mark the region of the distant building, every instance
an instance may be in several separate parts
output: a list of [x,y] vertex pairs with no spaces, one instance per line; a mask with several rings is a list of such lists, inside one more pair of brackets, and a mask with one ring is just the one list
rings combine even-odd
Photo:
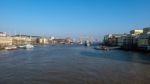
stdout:
[[138,48],[142,50],[146,50],[147,51],[148,50],[149,52],[150,48],[150,27],[146,28],[143,29],[143,34],[140,35],[138,39]]
[[124,42],[124,43],[122,47],[125,49],[136,49],[137,48],[137,44],[138,38],[140,36],[131,35],[133,34],[129,34],[125,37]]
[[14,35],[16,36],[12,36],[13,44],[14,45],[19,45],[28,44],[32,44],[32,37],[27,35]]
[[39,44],[49,44],[49,39],[47,38],[41,37],[43,38],[38,38],[37,41]]
[[54,40],[56,38],[54,37],[53,36],[48,39],[50,40]]
[[105,45],[114,46],[119,46],[123,48],[123,49],[132,50],[137,50],[139,49],[146,50],[150,51],[150,27],[146,27],[148,28],[138,29],[132,30],[131,29],[130,34],[113,34],[105,35],[104,37],[104,41]]
[[112,38],[112,34],[107,34],[109,35],[105,35],[104,38],[103,43],[104,41],[104,45],[111,45],[111,43],[112,43],[110,39]]
[[12,45],[12,37],[0,37],[0,49],[6,47],[4,46]]
[[118,41],[118,46],[123,47],[125,43],[125,40],[128,35],[129,34],[125,34],[123,35],[117,39]]
[[0,32],[0,37],[6,37],[7,35],[7,33],[5,32]]
[[138,45],[139,47],[146,46],[150,46],[150,34],[146,34],[148,35],[144,34],[142,35],[138,38]]
[[120,37],[125,36],[125,34],[107,34],[109,35],[105,35],[104,38],[104,44],[110,46],[119,46],[123,44],[123,38]]
[[67,37],[66,39],[65,37],[65,42],[66,44],[70,44],[73,43],[73,39],[69,37]]
[[64,39],[54,39],[54,44],[65,44],[66,42],[66,40]]
[[139,35],[143,33],[143,29],[134,29],[136,30],[132,30],[131,29],[130,34],[135,35]]
[[150,34],[150,27],[146,27],[148,28],[143,28],[143,33],[146,34]]
[[132,30],[131,29],[130,34],[127,35],[124,39],[124,43],[122,47],[126,49],[137,49],[138,45],[138,40],[139,36],[143,33],[143,30],[141,29],[134,29],[136,30]]

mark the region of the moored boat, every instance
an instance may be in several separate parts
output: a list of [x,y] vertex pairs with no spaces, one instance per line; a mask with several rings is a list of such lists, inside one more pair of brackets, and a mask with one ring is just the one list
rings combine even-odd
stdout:
[[110,48],[103,46],[101,47],[98,46],[94,47],[94,49],[99,50],[110,50]]
[[26,49],[29,49],[34,47],[34,46],[30,44],[25,44],[27,45],[24,45]]
[[18,48],[25,49],[29,49],[34,47],[34,46],[30,44],[25,44],[27,45],[22,45],[18,46]]
[[17,49],[17,46],[13,45],[12,46],[8,46],[3,49],[7,50],[13,50]]
[[19,46],[17,47],[19,48],[25,48],[25,45],[21,45]]

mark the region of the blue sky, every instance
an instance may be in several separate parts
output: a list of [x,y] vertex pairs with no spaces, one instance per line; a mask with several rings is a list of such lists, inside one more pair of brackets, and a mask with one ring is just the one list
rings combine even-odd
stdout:
[[111,33],[127,33],[132,29],[137,29],[150,26],[150,0],[0,0],[0,31],[3,31],[11,33],[29,34],[31,35],[60,36],[64,37],[69,36],[91,36],[100,37],[106,34]]

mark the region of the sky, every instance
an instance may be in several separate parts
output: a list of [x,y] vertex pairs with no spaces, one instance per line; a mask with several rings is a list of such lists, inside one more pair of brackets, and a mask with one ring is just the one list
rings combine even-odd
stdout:
[[69,36],[73,37],[82,36],[89,36],[100,37],[106,34],[113,33],[129,33],[130,30],[135,29],[141,29],[144,27],[149,27],[150,25],[150,0],[0,0],[0,31],[3,32],[7,32],[11,34],[17,33],[22,34],[38,35],[45,36],[59,36],[64,37]]

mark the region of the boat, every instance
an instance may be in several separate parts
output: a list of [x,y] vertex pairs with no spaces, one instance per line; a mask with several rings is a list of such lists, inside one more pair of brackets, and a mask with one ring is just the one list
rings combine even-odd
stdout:
[[17,47],[19,48],[25,48],[25,45],[21,45],[19,46]]
[[26,49],[29,49],[34,47],[34,46],[30,44],[25,44],[27,45],[24,45]]
[[12,46],[8,46],[3,49],[7,50],[16,50],[17,48],[17,46],[13,45]]
[[101,46],[98,46],[94,47],[94,49],[99,50],[108,50],[106,51],[111,50],[116,50],[121,48],[119,47],[111,47],[103,46],[99,47]]
[[95,46],[94,49],[99,50],[101,50],[100,46]]
[[25,44],[27,45],[22,45],[18,46],[18,48],[25,49],[29,49],[34,47],[34,46],[30,44]]
[[94,47],[94,49],[99,50],[106,50],[106,51],[110,50],[110,48],[103,46],[101,47],[98,46]]
[[81,45],[84,43],[81,41],[78,43]]

